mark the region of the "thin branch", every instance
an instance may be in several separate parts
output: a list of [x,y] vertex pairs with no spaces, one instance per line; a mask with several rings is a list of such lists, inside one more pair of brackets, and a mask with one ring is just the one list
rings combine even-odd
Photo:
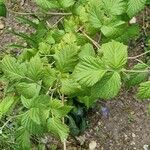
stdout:
[[[8,9],[7,10],[11,13],[21,15],[41,15],[44,13],[37,12],[39,13],[35,12],[18,12]],[[48,15],[61,16],[65,16],[72,15],[72,13],[56,12],[47,12],[44,14]]]
[[94,40],[85,33],[82,29],[82,26],[81,29],[79,27],[78,31],[81,31],[84,36],[92,42],[94,46],[98,49],[100,49],[100,45]]
[[139,57],[143,56],[149,53],[150,53],[150,49],[149,51],[147,51],[139,55],[131,57],[128,57],[128,59],[135,59]]
[[55,22],[52,26],[51,28],[53,28],[60,22],[64,19],[64,16],[62,17]]
[[150,71],[149,69],[145,70],[128,70],[124,69],[121,71],[125,72],[134,73],[149,73]]
[[[61,97],[62,103],[64,107],[65,100],[64,95],[64,94],[62,94]],[[66,139],[63,143],[63,150],[67,150],[66,141]],[[64,118],[62,118],[63,124],[65,124],[65,122]]]

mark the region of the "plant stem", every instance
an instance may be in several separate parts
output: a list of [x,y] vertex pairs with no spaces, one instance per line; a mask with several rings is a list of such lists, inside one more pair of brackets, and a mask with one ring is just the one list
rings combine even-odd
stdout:
[[[11,13],[12,13],[20,15],[41,15],[44,13],[40,13],[39,11],[39,13],[35,12],[18,12],[8,9],[7,10]],[[56,12],[47,12],[44,14],[49,15],[60,16],[65,16],[72,15],[72,13]]]
[[139,55],[131,57],[128,57],[128,59],[135,59],[139,57],[143,56],[149,53],[150,53],[150,49],[149,51],[147,51]]
[[121,71],[125,72],[136,73],[146,73],[150,72],[150,70],[128,70],[124,69]]
[[[66,139],[63,143],[63,150],[67,150],[66,141]],[[65,97],[64,99],[64,94],[62,94],[61,97],[62,103],[64,107]],[[63,124],[65,124],[65,122],[64,118],[62,118]]]
[[92,42],[94,46],[98,49],[100,49],[100,45],[94,40],[86,34],[83,30],[79,28],[78,32],[79,31],[81,31],[84,36]]

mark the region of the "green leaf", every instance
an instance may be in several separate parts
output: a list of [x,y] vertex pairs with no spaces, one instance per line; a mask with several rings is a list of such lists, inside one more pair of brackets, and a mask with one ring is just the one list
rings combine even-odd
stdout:
[[37,24],[32,21],[29,19],[23,16],[16,16],[16,19],[20,22],[24,24],[30,25],[32,27],[36,29],[37,29]]
[[[148,72],[140,72],[142,73],[138,72],[136,73],[135,71],[135,73],[131,73],[127,74],[129,75],[127,82],[127,84],[129,87],[134,86],[141,83],[142,82],[146,80],[148,76]],[[134,71],[139,70],[143,70],[143,71],[148,69],[148,65],[147,65],[143,63],[138,63],[138,64],[134,66],[132,70],[136,70]]]
[[128,43],[129,40],[138,36],[140,33],[139,34],[140,29],[138,25],[134,25],[130,26],[126,27],[126,28],[122,34],[123,35],[121,35],[114,40],[121,42]]
[[92,86],[96,83],[103,77],[106,72],[106,70],[103,65],[102,61],[99,59],[97,59],[93,57],[86,57],[82,59],[82,60],[75,68],[73,75],[76,81],[77,81],[84,86]]
[[31,102],[32,99],[29,99],[25,98],[22,94],[21,96],[21,101],[24,107],[29,108],[30,108]]
[[65,78],[63,79],[61,79],[61,83],[62,83],[61,89],[60,89],[63,94],[67,95],[71,95],[76,94],[81,90],[81,86],[78,84],[80,83],[78,83],[72,79],[70,78],[71,79]]
[[7,78],[9,78],[9,80],[19,80],[23,78],[25,78],[25,73],[26,69],[25,66],[19,64],[16,60],[16,59],[7,55],[3,58],[2,63],[2,69]]
[[62,123],[61,119],[55,118],[50,118],[47,123],[47,125],[49,132],[53,133],[54,135],[59,136],[62,142],[65,141],[66,141],[66,140],[69,135],[69,129],[66,125]]
[[2,17],[6,17],[7,12],[6,5],[2,2],[0,2],[0,16]]
[[127,46],[121,43],[114,41],[107,43],[102,45],[101,50],[103,53],[103,59],[108,66],[113,69],[119,69],[121,68],[126,64],[127,60]]
[[143,99],[149,99],[150,97],[150,81],[145,82],[141,83],[139,88],[138,91],[138,95],[137,93],[138,98]]
[[60,118],[64,117],[71,111],[72,107],[70,106],[65,106],[67,105],[64,106],[60,100],[58,100],[54,99],[56,100],[51,100],[50,103],[50,109],[53,115]]
[[87,108],[89,108],[98,100],[91,96],[85,96],[83,97],[79,97],[79,101],[82,103],[84,103]]
[[103,4],[102,4],[104,9],[108,15],[122,15],[120,14],[124,13],[125,9],[125,4],[124,0],[102,0]]
[[30,134],[29,133],[25,128],[21,127],[17,130],[16,137],[16,141],[18,148],[16,149],[21,150],[19,149],[24,150],[30,150],[31,149]]
[[56,63],[56,65],[57,69],[61,71],[62,72],[72,72],[74,68],[77,63],[78,59],[78,53],[79,47],[75,44],[71,44],[73,45],[68,45],[63,49],[59,51],[58,50],[54,56]]
[[31,79],[35,81],[39,81],[41,79],[42,75],[43,65],[39,56],[37,55],[33,57],[32,57],[30,61],[27,66],[28,71],[27,72],[27,76]]
[[120,29],[121,27],[122,29],[122,25],[126,22],[120,20],[116,20],[114,21],[113,19],[113,21],[106,25],[103,25],[101,29],[102,33],[107,37],[112,38],[121,34]]
[[93,5],[91,8],[90,12],[89,13],[89,21],[91,25],[95,28],[101,28],[102,24],[102,16],[103,18],[102,12],[100,7]]
[[32,109],[28,110],[29,116],[34,123],[35,121],[35,123],[40,125],[41,124],[40,117],[40,112],[39,108],[30,108]]
[[130,16],[128,17],[132,17],[136,15],[137,13],[143,9],[146,3],[146,0],[128,0],[128,3],[127,14]]
[[41,89],[41,86],[36,84],[37,83],[30,83],[23,82],[19,83],[16,87],[16,88],[19,94],[24,96],[24,97],[29,99],[34,97],[38,95]]
[[7,96],[7,97],[3,99],[0,103],[0,120],[1,118],[1,117],[7,113],[10,109],[13,104],[14,104],[14,100],[13,96]]
[[41,116],[41,114],[36,114],[34,113],[36,112],[28,111],[22,116],[21,124],[25,129],[31,133],[35,134],[39,134],[42,133],[43,129],[43,127],[40,123],[39,125],[40,122],[39,121],[39,115]]
[[92,45],[88,43],[85,44],[85,45],[81,47],[81,50],[79,54],[79,57],[82,58],[86,56],[93,56],[94,57],[95,55],[95,51]]
[[42,8],[48,10],[48,9],[57,8],[58,6],[58,2],[55,0],[35,0],[35,1],[37,4],[38,5]]
[[49,88],[49,87],[53,85],[54,81],[56,81],[57,77],[56,72],[54,69],[50,68],[50,65],[49,67],[45,67],[43,71],[43,82],[45,86]]
[[59,5],[63,8],[67,8],[71,6],[75,3],[75,0],[57,0],[59,1]]
[[31,100],[30,107],[31,108],[36,108],[45,109],[45,110],[49,109],[50,103],[50,97],[47,95],[40,95],[36,97],[35,97]]
[[118,93],[121,87],[121,80],[120,76],[117,72],[113,72],[115,73],[112,73],[108,75],[103,77],[102,80],[100,80],[97,84],[96,83],[92,89],[91,94],[92,92],[93,97],[98,98],[106,99],[110,99],[116,96]]

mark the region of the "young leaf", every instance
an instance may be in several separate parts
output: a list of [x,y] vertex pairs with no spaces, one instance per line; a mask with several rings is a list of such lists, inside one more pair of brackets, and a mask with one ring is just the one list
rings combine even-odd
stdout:
[[23,78],[25,78],[25,73],[26,69],[25,66],[19,64],[16,59],[7,55],[7,56],[4,57],[2,61],[2,69],[4,72],[5,75],[7,75],[5,76],[9,78],[9,80],[19,80]]
[[1,118],[1,117],[9,111],[11,106],[13,105],[14,101],[14,100],[13,96],[7,96],[9,97],[5,97],[0,103],[0,120]]
[[47,125],[49,132],[53,133],[55,135],[59,136],[62,142],[66,140],[69,134],[69,128],[64,124],[63,124],[61,120],[57,118],[50,118],[47,123]]
[[16,87],[16,88],[19,94],[24,96],[25,98],[29,99],[34,97],[38,95],[41,89],[41,86],[36,84],[37,83],[30,83],[23,82],[19,83]]
[[139,11],[143,9],[145,4],[146,4],[146,0],[128,0],[128,4],[127,13],[129,16],[130,17],[132,17],[136,15]]
[[82,60],[75,68],[73,75],[76,81],[77,81],[84,86],[92,86],[96,83],[103,77],[106,72],[106,70],[103,65],[102,61],[99,59],[97,59],[93,57],[86,57],[82,59]]
[[94,98],[95,97],[105,99],[109,99],[115,97],[118,93],[121,87],[121,80],[120,75],[116,72],[115,72],[111,74],[103,77],[102,80],[101,80],[96,84],[92,87],[92,91],[91,92]]
[[119,69],[123,67],[126,64],[127,60],[127,46],[124,45],[124,44],[114,41],[107,43],[102,45],[101,50],[103,53],[103,59],[107,65],[111,68],[115,69]]
[[71,44],[73,45],[68,45],[63,49],[59,51],[58,50],[54,56],[56,63],[56,65],[57,69],[61,71],[62,72],[72,72],[74,68],[77,63],[78,59],[78,53],[79,47],[75,44]]
[[143,99],[149,99],[150,97],[150,81],[145,82],[141,83],[139,88],[138,91],[138,95],[137,93],[138,98]]

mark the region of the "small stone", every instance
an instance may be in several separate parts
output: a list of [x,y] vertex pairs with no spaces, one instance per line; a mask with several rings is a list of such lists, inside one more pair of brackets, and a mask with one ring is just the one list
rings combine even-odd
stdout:
[[89,145],[89,150],[95,150],[97,145],[96,141],[91,141]]
[[125,133],[124,136],[126,141],[128,138],[128,137]]
[[135,145],[135,142],[133,141],[132,140],[131,145]]
[[136,17],[134,17],[128,22],[131,24],[135,24],[137,21]]
[[145,150],[149,150],[149,145],[144,145],[143,148]]
[[133,133],[132,132],[132,137],[135,138],[137,136]]
[[5,25],[6,24],[2,21],[0,21],[0,30],[4,29]]

